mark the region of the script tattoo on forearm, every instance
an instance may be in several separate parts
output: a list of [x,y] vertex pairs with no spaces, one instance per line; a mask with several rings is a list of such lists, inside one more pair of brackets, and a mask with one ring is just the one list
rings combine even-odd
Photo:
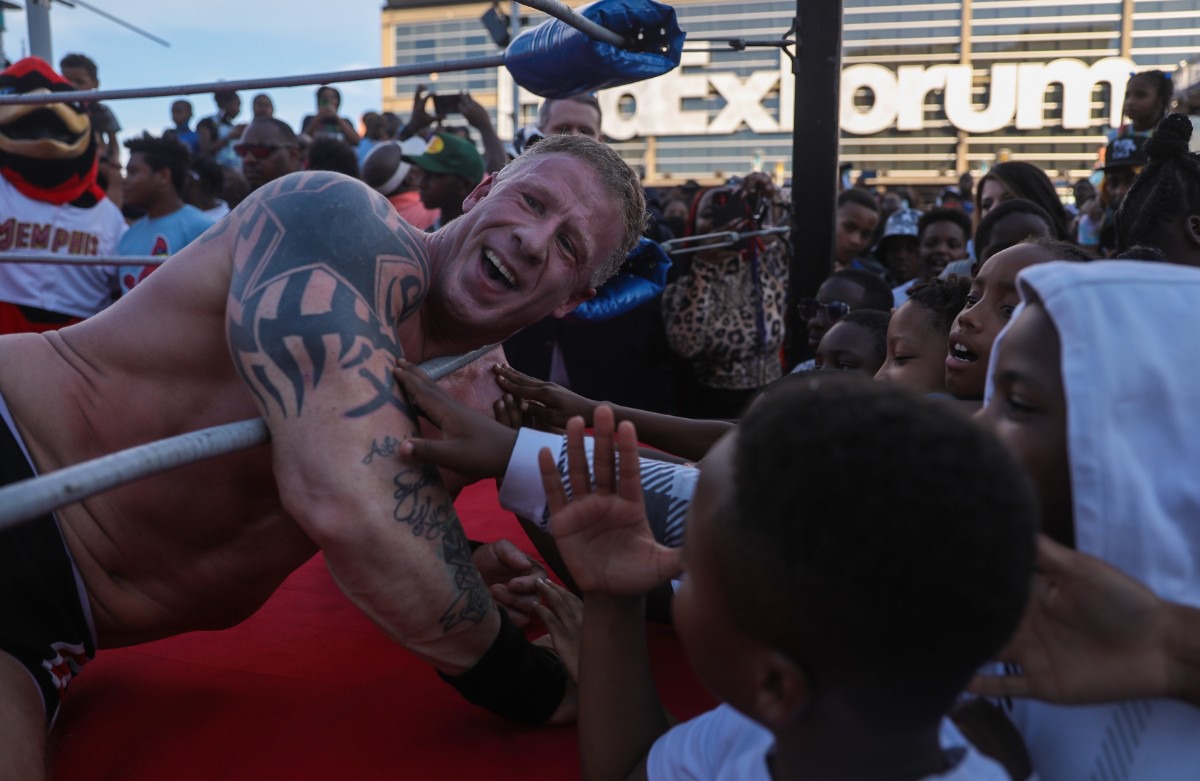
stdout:
[[[229,309],[228,336],[238,371],[265,410],[277,410],[285,417],[302,414],[307,391],[317,386],[327,372],[354,372],[370,397],[345,413],[349,417],[361,417],[389,405],[415,420],[400,390],[376,356],[386,352],[388,368],[399,354],[395,327],[419,308],[429,279],[428,256],[420,240],[397,227],[389,204],[355,181],[321,172],[272,182],[241,210],[230,296],[237,304]],[[316,211],[317,204],[336,207],[336,220]]]
[[386,435],[382,443],[375,439],[372,440],[368,453],[362,460],[362,464],[371,464],[377,456],[385,458],[393,456],[398,450],[403,440]]
[[396,506],[394,512],[395,520],[409,526],[413,535],[441,544],[441,555],[451,575],[457,595],[439,618],[444,633],[463,622],[480,623],[485,619],[491,607],[491,598],[483,578],[473,563],[469,542],[450,504],[446,502],[435,502],[429,489],[440,481],[433,467],[426,466],[422,471],[403,470],[394,477]]

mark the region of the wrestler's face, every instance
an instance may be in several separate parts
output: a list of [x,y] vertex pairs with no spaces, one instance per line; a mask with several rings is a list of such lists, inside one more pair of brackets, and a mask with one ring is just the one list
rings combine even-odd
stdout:
[[1074,545],[1072,493],[1068,457],[1067,407],[1061,369],[1061,348],[1059,336],[1053,322],[1039,302],[1029,302],[1007,331],[994,356],[994,386],[991,400],[975,417],[987,425],[1021,462],[1036,485],[1040,506],[1042,530],[1059,543]]
[[587,162],[564,154],[547,154],[504,176],[489,175],[464,201],[465,213],[437,235],[444,243],[435,248],[432,289],[438,300],[430,302],[441,329],[466,331],[476,338],[500,340],[547,315],[562,317],[595,293],[589,280],[618,248],[621,216],[618,206]]

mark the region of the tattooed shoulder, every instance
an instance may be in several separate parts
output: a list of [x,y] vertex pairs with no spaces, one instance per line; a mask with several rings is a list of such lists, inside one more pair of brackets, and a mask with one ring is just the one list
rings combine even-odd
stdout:
[[397,325],[418,311],[428,285],[428,257],[422,236],[401,220],[388,201],[355,179],[326,172],[284,176],[239,207],[227,310],[227,334],[237,369],[264,409],[277,408],[286,416],[300,414],[307,394],[327,376],[356,377],[363,394],[345,414],[359,418],[387,405],[413,419],[389,372],[400,351]]
[[421,234],[401,219],[388,200],[358,180],[329,172],[308,172],[286,176],[263,187],[239,209],[239,226],[231,294],[240,299],[288,274],[317,266],[339,277],[385,324],[393,325],[411,316],[419,307],[428,289],[429,257]]

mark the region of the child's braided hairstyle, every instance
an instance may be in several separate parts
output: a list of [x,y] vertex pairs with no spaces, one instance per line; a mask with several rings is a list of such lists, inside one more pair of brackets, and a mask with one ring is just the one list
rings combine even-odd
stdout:
[[1149,162],[1134,181],[1116,214],[1118,250],[1123,251],[1138,244],[1162,249],[1160,241],[1167,229],[1185,216],[1200,213],[1200,157],[1189,152],[1189,141],[1192,134],[1192,124],[1186,115],[1170,114],[1160,122],[1145,148]]

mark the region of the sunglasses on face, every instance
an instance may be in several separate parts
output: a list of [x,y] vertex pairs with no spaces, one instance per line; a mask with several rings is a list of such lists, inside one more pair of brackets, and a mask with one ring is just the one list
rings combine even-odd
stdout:
[[850,305],[843,301],[837,300],[831,300],[827,302],[821,302],[814,298],[802,298],[797,303],[797,309],[802,319],[809,320],[816,318],[821,309],[825,310],[827,320],[831,323],[835,323],[851,311]]
[[252,144],[240,143],[233,146],[234,153],[240,157],[251,155],[259,159],[264,159],[268,157],[276,151],[280,149],[290,148],[293,145],[273,144]]

